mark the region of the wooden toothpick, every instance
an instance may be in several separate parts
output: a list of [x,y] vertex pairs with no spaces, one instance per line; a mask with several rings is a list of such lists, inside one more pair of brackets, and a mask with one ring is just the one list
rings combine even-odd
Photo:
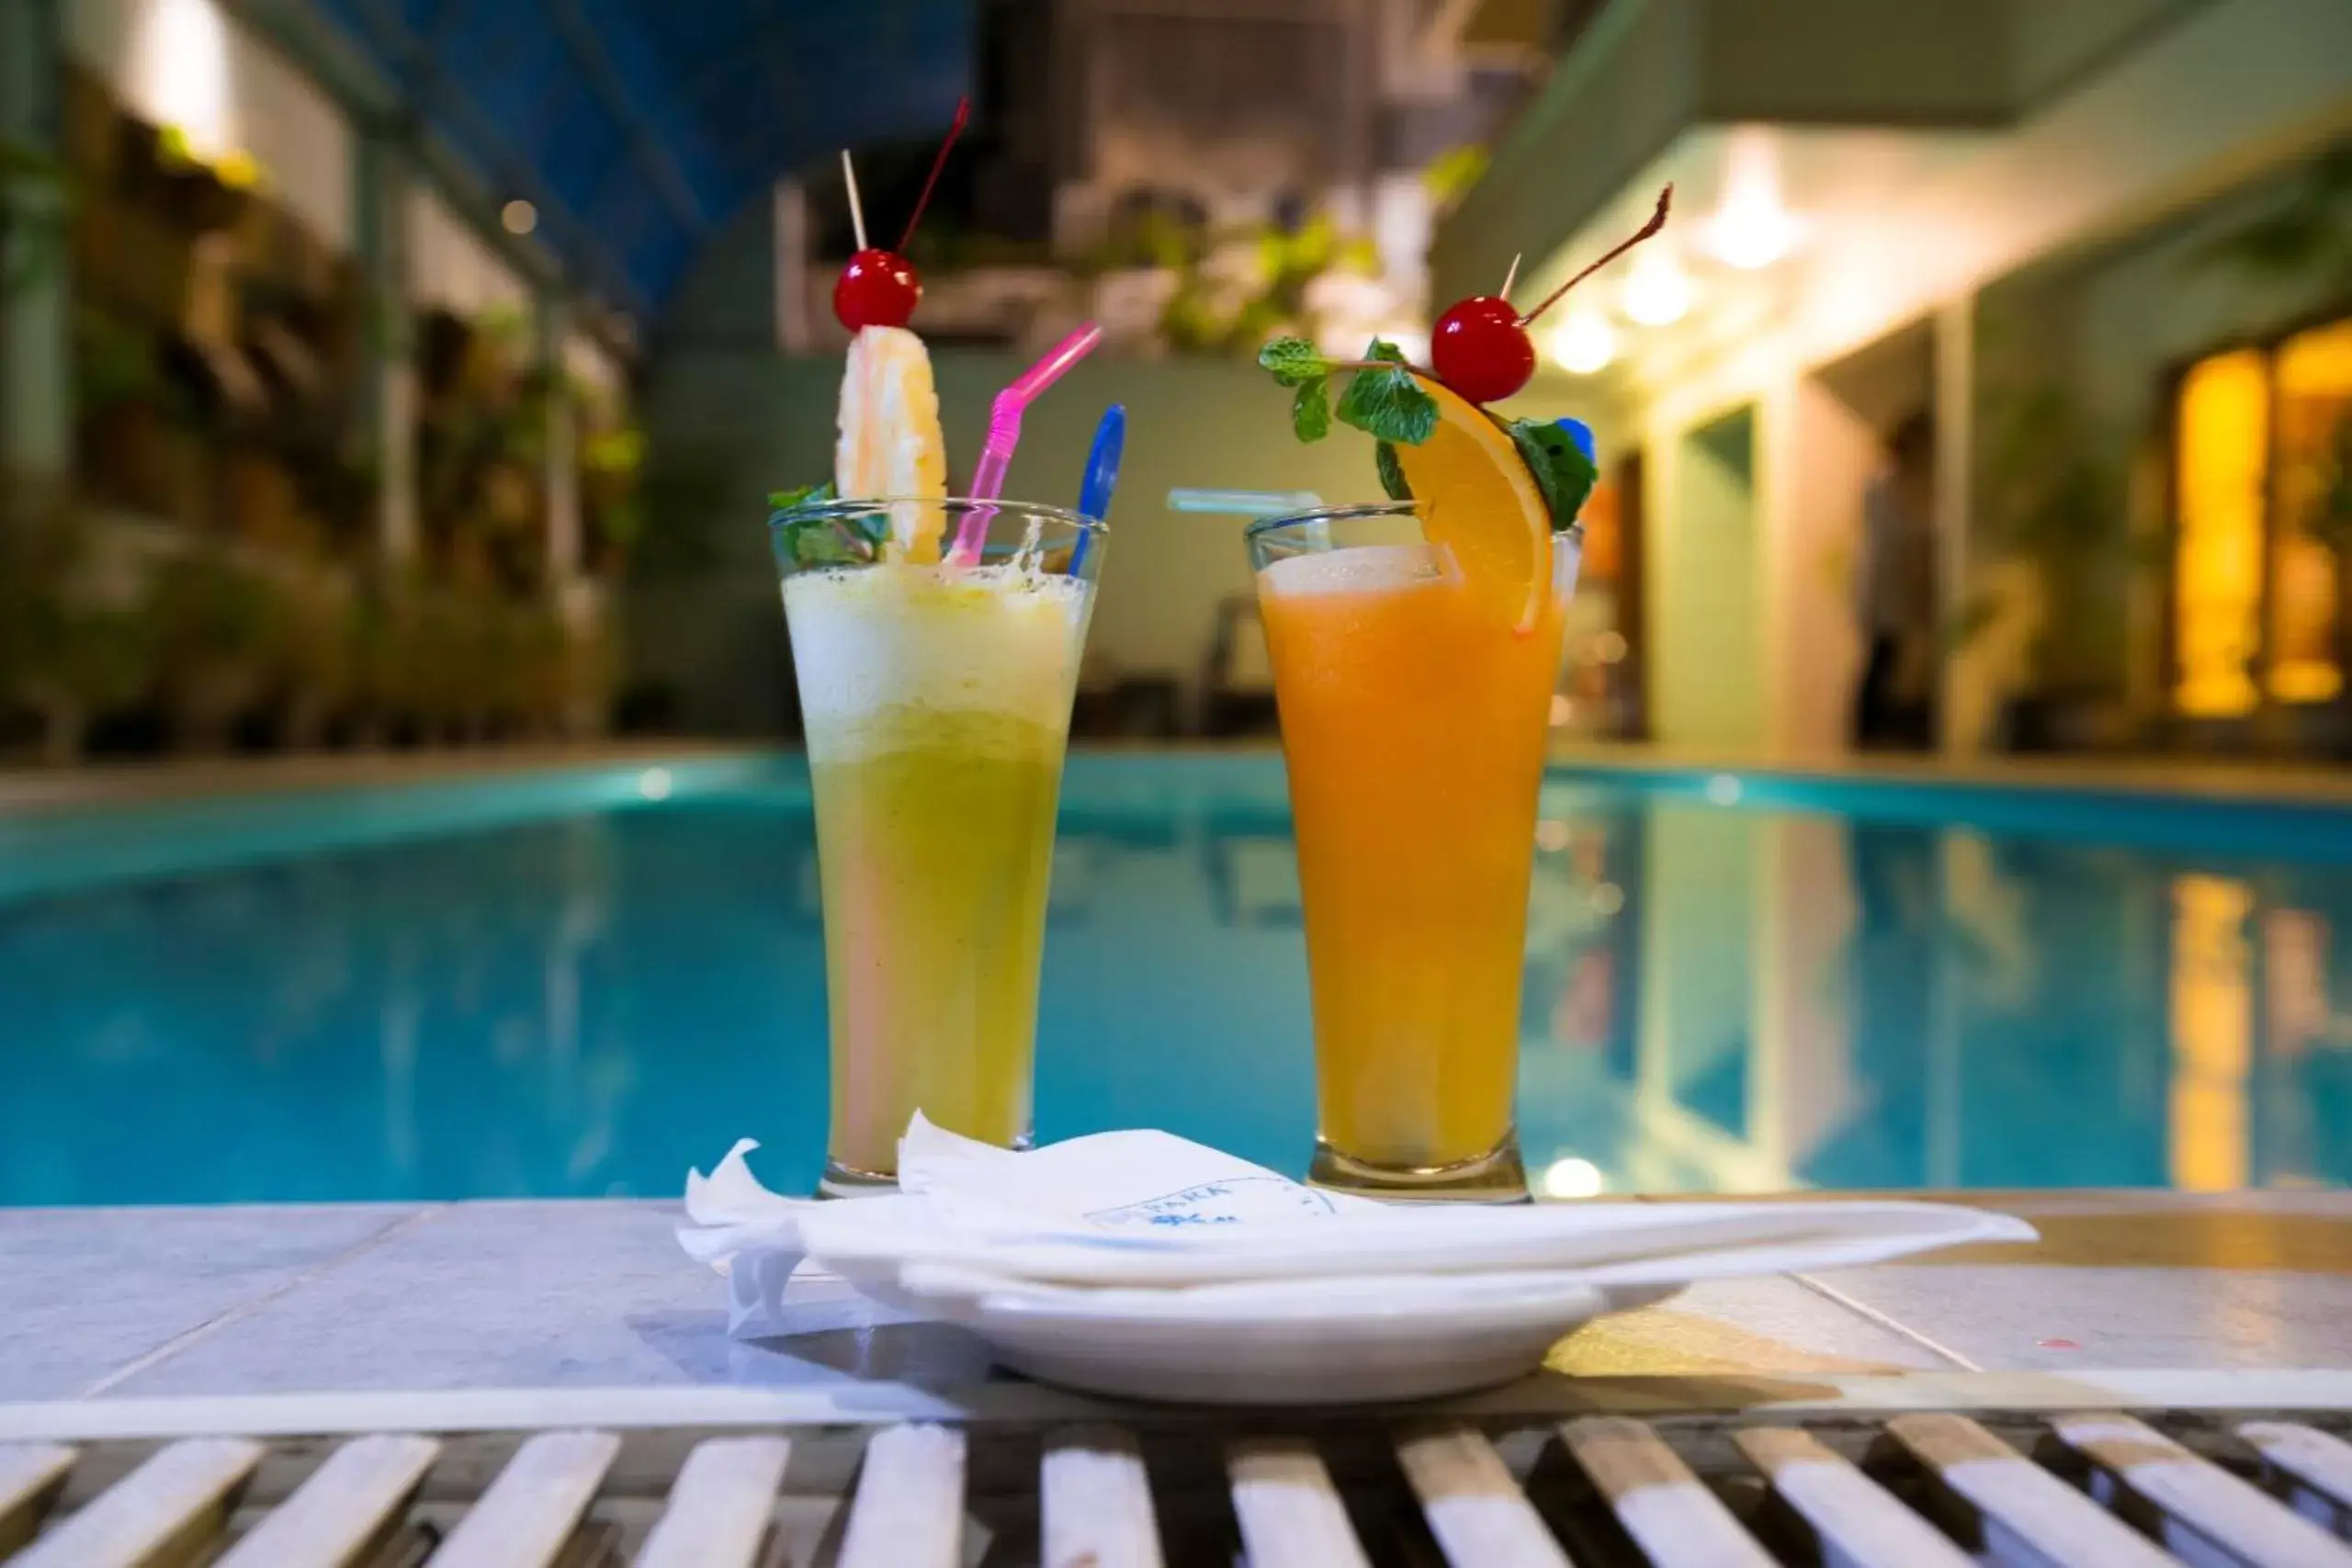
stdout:
[[855,246],[861,252],[868,248],[867,238],[859,190],[854,173],[850,152],[846,148],[841,151],[842,166],[853,223]]
[[1523,256],[1523,253],[1515,254],[1498,297],[1507,302]]

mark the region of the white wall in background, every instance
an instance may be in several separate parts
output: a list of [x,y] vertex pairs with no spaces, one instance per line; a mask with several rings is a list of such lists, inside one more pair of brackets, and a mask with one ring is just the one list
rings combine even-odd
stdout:
[[1835,754],[1847,744],[1852,696],[1863,660],[1853,607],[1851,573],[1860,545],[1863,492],[1879,462],[1878,423],[1835,394],[1817,377],[1797,379],[1766,400],[1763,509],[1766,642],[1770,721],[1767,739],[1778,750],[1800,755]]
[[85,68],[109,84],[130,111],[146,119],[183,130],[194,150],[209,158],[241,151],[258,162],[270,189],[318,238],[340,251],[351,245],[353,131],[334,101],[288,62],[226,17],[215,0],[70,0],[65,7],[68,51]]
[[421,306],[437,307],[469,319],[497,310],[520,312],[529,325],[533,301],[529,284],[499,252],[430,189],[419,186],[411,190],[408,220],[409,271],[412,299]]
[[1650,536],[1654,551],[1646,583],[1651,646],[1652,728],[1659,742],[1739,750],[1770,740],[1770,712],[1767,671],[1770,654],[1765,637],[1762,471],[1764,411],[1751,404],[1681,433],[1671,447],[1671,463],[1653,465]]

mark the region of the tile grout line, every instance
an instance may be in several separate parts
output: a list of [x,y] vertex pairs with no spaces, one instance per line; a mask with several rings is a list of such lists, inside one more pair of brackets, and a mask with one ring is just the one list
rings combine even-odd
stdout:
[[171,1337],[81,1389],[74,1397],[84,1400],[98,1396],[208,1337],[230,1325],[242,1320],[451,1208],[447,1202],[429,1204],[389,1224],[334,1256],[299,1272],[277,1286],[240,1302],[208,1319]]
[[1943,1359],[1965,1371],[1982,1372],[1986,1370],[1963,1355],[1930,1337],[1908,1326],[1890,1314],[1851,1296],[1811,1274],[1798,1273],[1790,1276],[1804,1288]]

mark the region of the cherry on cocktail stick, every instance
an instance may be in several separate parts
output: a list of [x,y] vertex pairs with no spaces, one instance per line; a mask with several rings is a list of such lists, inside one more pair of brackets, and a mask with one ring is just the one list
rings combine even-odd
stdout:
[[1431,365],[1439,378],[1470,401],[1483,404],[1509,397],[1522,389],[1532,377],[1537,355],[1526,328],[1579,282],[1660,231],[1668,219],[1672,190],[1670,183],[1661,193],[1652,217],[1641,230],[1570,278],[1523,316],[1501,296],[1475,296],[1454,304],[1438,320],[1431,337]]
[[1532,340],[1521,325],[1517,310],[1500,296],[1473,296],[1452,306],[1438,321],[1431,335],[1431,364],[1441,380],[1471,402],[1483,404],[1511,396],[1524,387],[1533,375],[1537,357]]
[[896,250],[868,248],[854,177],[846,152],[842,155],[858,248],[837,280],[832,303],[837,319],[853,333],[867,326],[905,327],[921,299],[922,288],[920,274],[903,254],[929,201],[950,149],[968,119],[968,98],[962,98]]

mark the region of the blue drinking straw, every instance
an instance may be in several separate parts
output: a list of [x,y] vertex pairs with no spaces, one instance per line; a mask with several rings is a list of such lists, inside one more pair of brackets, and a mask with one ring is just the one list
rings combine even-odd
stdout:
[[1168,493],[1167,505],[1173,511],[1191,513],[1233,515],[1257,518],[1318,510],[1324,502],[1315,492],[1279,492],[1231,490],[1174,489]]
[[[1080,515],[1105,522],[1117,482],[1126,422],[1124,405],[1113,404],[1105,411],[1099,423],[1089,455],[1077,508]],[[1071,556],[1069,575],[1077,576],[1083,563],[1091,536],[1082,529]]]

